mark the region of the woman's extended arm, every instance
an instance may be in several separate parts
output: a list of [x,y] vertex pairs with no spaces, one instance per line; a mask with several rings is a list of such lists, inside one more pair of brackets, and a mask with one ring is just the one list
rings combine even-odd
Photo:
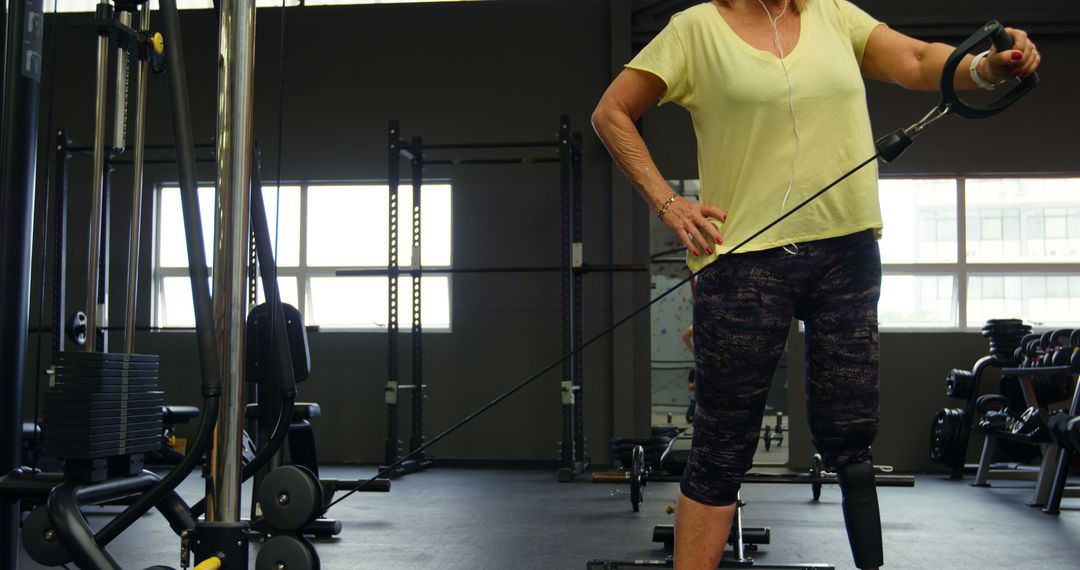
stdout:
[[[954,48],[944,43],[930,43],[915,39],[882,25],[875,28],[868,38],[862,63],[862,71],[865,77],[896,83],[908,89],[920,91],[939,91],[941,74],[945,63]],[[995,49],[979,63],[978,73],[987,83],[996,83],[1015,77],[1028,75],[1038,68],[1041,58],[1035,45],[1023,30],[1005,28],[1015,42],[1012,49],[999,52]],[[955,85],[960,89],[973,89],[978,87],[968,72],[972,55],[968,55],[956,70]]]

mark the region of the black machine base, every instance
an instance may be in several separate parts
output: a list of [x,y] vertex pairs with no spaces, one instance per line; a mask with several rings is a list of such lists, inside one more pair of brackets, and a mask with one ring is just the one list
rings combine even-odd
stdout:
[[222,559],[223,567],[234,568],[247,568],[249,564],[249,545],[248,534],[249,530],[247,522],[227,523],[208,523],[204,521],[198,521],[191,545],[191,549],[194,555],[196,564],[214,557]]

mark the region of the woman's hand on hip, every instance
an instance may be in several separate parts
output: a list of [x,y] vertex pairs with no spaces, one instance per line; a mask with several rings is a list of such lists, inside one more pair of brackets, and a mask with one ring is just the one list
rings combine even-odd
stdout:
[[723,222],[727,221],[728,213],[718,207],[696,203],[680,197],[670,204],[661,219],[678,237],[681,242],[693,255],[698,256],[706,253],[711,255],[714,251],[714,245],[723,243],[723,236],[709,218],[713,218]]

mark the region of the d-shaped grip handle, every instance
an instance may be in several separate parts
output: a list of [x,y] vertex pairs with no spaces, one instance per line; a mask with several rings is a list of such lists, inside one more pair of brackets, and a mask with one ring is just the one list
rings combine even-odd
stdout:
[[956,71],[966,55],[971,52],[980,44],[989,39],[999,51],[1011,49],[1014,43],[1012,38],[998,21],[991,21],[983,26],[957,47],[947,60],[943,70],[941,81],[941,90],[944,103],[949,105],[951,111],[959,116],[971,119],[985,118],[1002,112],[1032,90],[1040,81],[1037,73],[1018,79],[1016,85],[997,101],[987,105],[976,105],[965,102],[959,98],[954,83]]

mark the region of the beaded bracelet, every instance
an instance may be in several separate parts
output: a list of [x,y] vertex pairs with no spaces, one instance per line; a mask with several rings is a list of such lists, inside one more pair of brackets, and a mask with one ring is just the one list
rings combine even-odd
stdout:
[[664,216],[669,208],[674,202],[678,198],[678,194],[673,193],[667,200],[659,210],[657,214],[659,219],[662,221]]

